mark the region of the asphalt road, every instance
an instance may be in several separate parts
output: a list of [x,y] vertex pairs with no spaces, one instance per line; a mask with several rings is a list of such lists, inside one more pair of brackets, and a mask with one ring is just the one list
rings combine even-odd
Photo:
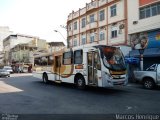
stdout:
[[39,79],[33,77],[29,74],[21,74],[19,75],[15,74],[8,78],[0,78],[0,113],[24,114],[113,114],[117,113],[128,114],[140,113],[141,114],[148,113],[153,114],[160,113],[160,89],[152,90],[148,90],[144,89],[141,85],[132,84],[125,87],[120,87],[107,89],[97,88],[88,88],[85,90],[80,90],[76,89],[73,85],[67,84],[57,84],[53,83],[49,84],[45,84]]

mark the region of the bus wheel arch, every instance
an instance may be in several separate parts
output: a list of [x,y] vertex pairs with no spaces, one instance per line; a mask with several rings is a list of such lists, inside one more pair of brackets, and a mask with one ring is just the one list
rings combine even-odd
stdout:
[[86,84],[85,79],[82,74],[78,73],[77,73],[74,78],[74,82],[77,88],[80,89],[85,89]]
[[44,83],[47,83],[45,84],[49,83],[48,76],[46,72],[44,72],[42,78]]

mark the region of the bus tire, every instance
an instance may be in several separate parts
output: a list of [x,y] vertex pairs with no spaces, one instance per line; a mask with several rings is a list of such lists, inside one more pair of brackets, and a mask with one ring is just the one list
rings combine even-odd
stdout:
[[48,77],[46,73],[44,73],[43,76],[43,82],[47,84],[49,83]]
[[75,80],[76,87],[79,89],[85,89],[86,83],[85,85],[85,80],[83,76],[80,75],[76,77]]
[[143,84],[144,88],[149,89],[153,89],[155,87],[155,83],[154,83],[153,79],[149,78],[145,78],[143,82]]

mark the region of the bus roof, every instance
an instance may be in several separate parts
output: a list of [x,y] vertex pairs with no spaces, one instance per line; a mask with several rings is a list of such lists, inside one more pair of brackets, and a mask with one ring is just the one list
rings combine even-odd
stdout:
[[48,56],[52,56],[54,54],[52,53],[45,53],[38,55],[34,56],[34,58],[36,58]]

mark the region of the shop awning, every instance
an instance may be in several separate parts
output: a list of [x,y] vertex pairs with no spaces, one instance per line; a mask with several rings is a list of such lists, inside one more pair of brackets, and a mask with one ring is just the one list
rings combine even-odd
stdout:
[[[160,48],[148,48],[150,49],[145,49],[143,54],[145,58],[146,57],[160,57]],[[138,50],[132,50],[132,52],[131,50],[127,56],[134,57],[139,57],[140,55]]]

